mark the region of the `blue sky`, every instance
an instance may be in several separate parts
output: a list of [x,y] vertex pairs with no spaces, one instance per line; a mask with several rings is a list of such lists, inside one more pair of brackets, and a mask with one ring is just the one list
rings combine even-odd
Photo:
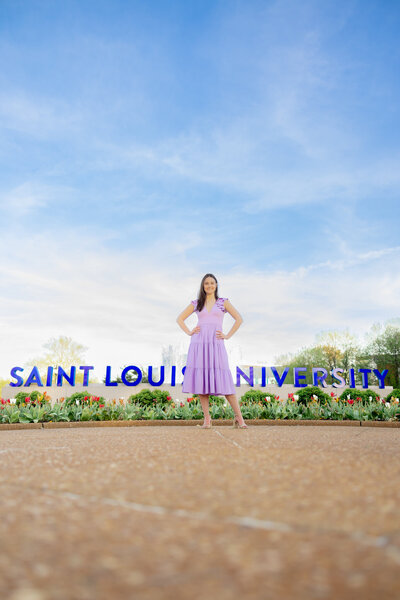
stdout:
[[246,322],[227,344],[233,361],[239,348],[243,362],[272,361],[276,355],[310,344],[320,330],[340,329],[362,336],[373,323],[398,317],[400,246],[398,239],[400,176],[400,43],[400,4],[396,1],[170,1],[75,1],[57,2],[3,0],[0,5],[0,215],[3,227],[0,245],[0,296],[2,340],[0,376],[6,376],[11,367],[39,354],[49,336],[68,335],[88,346],[87,361],[97,365],[137,363],[159,364],[161,347],[171,343],[185,348],[190,341],[176,325],[175,318],[194,296],[205,272],[216,273],[222,296],[229,297]]

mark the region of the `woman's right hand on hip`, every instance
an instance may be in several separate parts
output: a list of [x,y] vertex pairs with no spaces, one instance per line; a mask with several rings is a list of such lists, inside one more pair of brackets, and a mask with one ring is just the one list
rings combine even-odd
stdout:
[[196,326],[190,333],[190,337],[191,336],[194,334],[196,334],[200,332],[200,326]]

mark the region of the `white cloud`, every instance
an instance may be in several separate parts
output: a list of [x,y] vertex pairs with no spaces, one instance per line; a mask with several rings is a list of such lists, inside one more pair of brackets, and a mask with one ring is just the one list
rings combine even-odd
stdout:
[[0,197],[0,207],[11,215],[15,215],[16,217],[23,216],[35,209],[40,208],[46,205],[46,194],[43,189],[39,189],[35,186],[29,183],[25,183],[16,187],[7,193]]
[[[89,347],[87,362],[96,366],[98,375],[102,376],[107,363],[117,369],[127,363],[159,366],[162,346],[172,344],[186,349],[190,341],[176,324],[176,317],[196,295],[202,274],[196,263],[189,264],[184,255],[175,254],[166,244],[162,252],[109,250],[96,238],[69,233],[61,236],[50,234],[20,239],[15,249],[6,233],[2,240],[0,272],[1,282],[1,297],[0,304],[2,344],[0,350],[0,375],[7,376],[11,367],[24,362],[41,353],[41,347],[51,336],[67,335]],[[292,271],[253,271],[239,267],[228,272],[216,273],[220,283],[220,295],[228,297],[245,319],[235,336],[225,343],[234,357],[241,350],[244,364],[264,360],[268,366],[277,355],[312,343],[316,333],[322,330],[348,328],[352,332],[361,335],[375,322],[397,317],[400,288],[400,248],[396,247],[362,254],[352,261],[311,265]],[[224,327],[227,332],[234,321],[226,314]],[[192,315],[188,324],[194,326],[196,318]]]
[[[244,196],[243,209],[251,214],[269,209],[343,200],[351,201],[398,191],[400,186],[400,154],[395,150],[386,151],[380,143],[374,148],[372,124],[359,117],[357,104],[349,111],[343,101],[343,90],[350,78],[356,83],[348,102],[356,102],[365,67],[357,58],[330,51],[326,41],[343,27],[354,11],[352,6],[321,10],[317,3],[284,2],[271,3],[262,7],[240,3],[234,9],[222,10],[204,40],[196,48],[219,76],[218,101],[203,111],[183,106],[182,126],[171,134],[172,128],[161,128],[157,136],[157,119],[168,110],[168,103],[147,94],[151,68],[167,67],[173,81],[179,72],[168,47],[164,48],[161,41],[151,45],[157,59],[154,66],[149,58],[144,58],[134,43],[89,37],[80,40],[84,49],[83,73],[89,77],[86,93],[61,97],[39,96],[20,89],[9,89],[0,94],[0,123],[4,128],[38,138],[59,139],[59,168],[75,177],[77,173],[124,171],[134,176],[139,189],[144,180],[170,182],[171,176],[179,182],[206,183]],[[123,93],[90,77],[94,57],[101,56],[114,76],[114,61],[121,53],[130,55],[137,70],[134,80]],[[18,200],[22,210],[31,208],[41,197],[27,194]],[[142,121],[145,115],[150,135],[136,133],[134,123]],[[101,92],[107,96],[106,105],[96,102],[96,94]],[[132,135],[123,134],[128,111]],[[160,185],[159,193],[164,201],[166,185]],[[80,47],[73,47],[73,56],[79,56]],[[374,100],[367,98],[366,106]]]
[[17,220],[21,217],[24,217],[37,210],[50,205],[54,206],[58,203],[67,201],[70,202],[77,196],[77,192],[73,188],[66,185],[48,185],[34,181],[27,181],[11,189],[0,191],[0,209],[6,214],[8,219]]
[[[377,200],[398,192],[400,185],[400,150],[375,144],[373,124],[358,114],[358,104],[343,105],[343,92],[350,75],[355,75],[352,102],[357,101],[365,64],[347,60],[352,52],[324,52],[329,35],[344,26],[353,7],[318,8],[318,2],[281,1],[262,5],[261,11],[251,3],[238,3],[235,9],[216,11],[217,17],[191,55],[210,67],[210,78],[200,79],[200,86],[218,83],[202,109],[200,99],[192,106],[179,91],[181,70],[175,63],[176,48],[151,40],[152,55],[145,58],[140,45],[88,39],[74,47],[73,57],[83,56],[86,63],[69,77],[77,86],[63,96],[53,98],[44,84],[42,97],[26,91],[8,88],[0,94],[0,124],[4,129],[3,153],[9,162],[7,172],[33,173],[21,184],[0,194],[0,206],[9,224],[11,216],[17,222],[0,237],[1,321],[0,375],[5,375],[10,367],[40,353],[41,345],[51,336],[66,334],[89,347],[87,361],[101,368],[108,361],[117,367],[128,362],[158,364],[162,345],[190,343],[174,322],[177,315],[196,294],[206,261],[211,258],[223,287],[219,293],[230,298],[246,320],[226,348],[241,348],[244,363],[273,357],[311,343],[319,330],[346,328],[360,334],[374,322],[398,316],[399,276],[399,247],[380,248],[384,236],[376,237],[373,223],[353,206],[374,195]],[[332,246],[334,259],[279,271],[251,269],[244,255],[224,272],[217,267],[232,260],[227,252],[223,258],[206,251],[218,240],[249,233],[231,230],[231,221],[215,207],[220,189],[240,195],[242,209],[250,214],[274,208],[319,204],[341,226],[328,228],[323,219],[318,239]],[[71,201],[86,201],[99,212],[91,223],[77,224],[70,231],[62,222],[54,231],[33,229],[22,218],[57,202],[71,216]],[[197,217],[194,208],[211,219],[203,232],[195,222],[182,226],[186,214],[159,212],[158,207],[178,194],[181,204],[186,182],[192,184],[197,204],[187,203],[190,220]],[[104,213],[124,220],[123,227],[101,223]],[[159,81],[172,86],[165,98],[154,93]],[[120,69],[115,66],[121,54],[132,56]],[[51,140],[49,148],[43,143],[38,154],[31,155],[34,144]],[[368,111],[376,108],[373,94],[364,101]],[[205,199],[203,183],[212,184],[211,200]],[[162,122],[170,110],[174,101],[171,123]],[[103,79],[93,75],[101,62]],[[112,192],[103,189],[108,175]],[[48,178],[60,185],[40,184]],[[128,69],[136,64],[135,78]],[[376,250],[369,240],[379,240]],[[226,315],[226,331],[232,320]],[[190,76],[181,83],[194,83]]]
[[64,98],[51,98],[47,95],[35,96],[22,89],[4,89],[0,97],[0,124],[4,133],[8,131],[17,132],[40,139],[62,135],[69,135],[73,132],[77,132],[81,122],[81,115],[76,111],[72,110],[71,105]]

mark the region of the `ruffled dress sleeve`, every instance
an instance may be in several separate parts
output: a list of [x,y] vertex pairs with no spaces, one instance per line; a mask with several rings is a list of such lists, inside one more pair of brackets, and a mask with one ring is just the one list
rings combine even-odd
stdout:
[[225,313],[226,312],[227,312],[225,308],[224,307],[224,301],[229,299],[227,298],[218,298],[217,303],[218,309],[219,307],[221,311]]
[[193,301],[192,299],[191,304],[193,304],[194,308],[194,312],[197,312],[197,299],[194,300]]

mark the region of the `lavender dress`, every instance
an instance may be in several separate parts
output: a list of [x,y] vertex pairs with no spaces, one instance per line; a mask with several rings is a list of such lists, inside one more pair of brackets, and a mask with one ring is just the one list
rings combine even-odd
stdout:
[[223,317],[225,312],[224,301],[228,298],[218,298],[209,313],[205,305],[201,311],[197,312],[197,300],[191,301],[198,315],[198,324],[201,332],[192,335],[190,343],[182,388],[182,393],[190,393],[220,395],[236,394],[232,376],[229,367],[227,354],[223,340],[216,337],[216,330],[222,331]]

